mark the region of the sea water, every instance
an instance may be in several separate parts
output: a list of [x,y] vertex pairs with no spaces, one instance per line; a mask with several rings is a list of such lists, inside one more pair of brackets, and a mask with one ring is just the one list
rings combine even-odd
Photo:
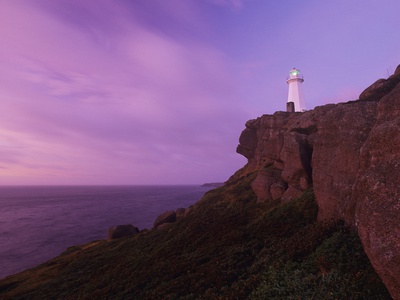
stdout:
[[51,258],[58,255],[68,247],[106,238],[107,228],[115,225],[132,224],[140,229],[151,228],[156,217],[165,211],[172,210],[182,207],[187,208],[201,198],[211,187],[193,186],[12,186],[0,186],[0,278],[7,276],[42,263]]

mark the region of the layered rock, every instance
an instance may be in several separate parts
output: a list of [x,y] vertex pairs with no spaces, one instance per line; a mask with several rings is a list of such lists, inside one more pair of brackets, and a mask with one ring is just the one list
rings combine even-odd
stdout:
[[300,194],[312,185],[312,155],[317,132],[317,125],[326,112],[330,110],[335,105],[328,105],[315,108],[314,110],[303,113],[295,113],[277,112],[273,115],[264,115],[257,119],[246,122],[246,128],[242,133],[239,140],[240,144],[237,148],[237,152],[245,156],[248,160],[248,164],[233,176],[232,180],[254,172],[258,172],[257,176],[252,185],[254,191],[260,201],[273,200],[280,198],[285,201],[289,201]]
[[400,299],[400,184],[400,87],[400,65],[394,74],[387,79],[380,79],[360,94],[360,100],[346,103],[325,105],[303,113],[276,112],[272,115],[266,115],[246,123],[246,128],[241,134],[237,151],[248,159],[247,165],[236,173],[230,180],[236,180],[241,177],[256,172],[252,187],[260,202],[276,200],[290,201],[312,185],[319,207],[318,220],[341,219],[358,231],[366,252],[373,265],[395,299]]

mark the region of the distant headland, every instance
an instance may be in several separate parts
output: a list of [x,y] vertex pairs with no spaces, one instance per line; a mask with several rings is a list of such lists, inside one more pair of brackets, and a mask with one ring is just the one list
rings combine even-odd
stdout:
[[224,183],[222,182],[214,182],[210,183],[205,183],[200,186],[204,187],[219,187],[224,185]]

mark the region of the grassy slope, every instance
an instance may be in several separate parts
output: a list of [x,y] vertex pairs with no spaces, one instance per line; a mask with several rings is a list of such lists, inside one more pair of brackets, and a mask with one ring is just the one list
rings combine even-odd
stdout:
[[288,204],[270,203],[256,203],[249,185],[252,179],[251,175],[227,187],[221,187],[207,193],[190,211],[187,217],[180,220],[168,229],[143,232],[134,237],[111,241],[98,241],[86,245],[71,247],[60,256],[37,267],[0,281],[0,298],[28,299],[223,299],[390,299],[387,291],[370,265],[357,236],[338,222],[321,224],[316,222],[317,208],[312,191],[308,191],[300,198]]

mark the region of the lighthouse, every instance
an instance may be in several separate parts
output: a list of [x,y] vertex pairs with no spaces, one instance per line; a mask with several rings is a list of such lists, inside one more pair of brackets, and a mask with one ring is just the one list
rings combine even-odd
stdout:
[[287,82],[289,86],[289,89],[287,105],[287,111],[290,112],[303,112],[306,110],[304,97],[302,89],[302,85],[301,85],[304,80],[303,76],[301,75],[299,70],[295,68],[293,68],[289,73],[289,77],[287,78]]

